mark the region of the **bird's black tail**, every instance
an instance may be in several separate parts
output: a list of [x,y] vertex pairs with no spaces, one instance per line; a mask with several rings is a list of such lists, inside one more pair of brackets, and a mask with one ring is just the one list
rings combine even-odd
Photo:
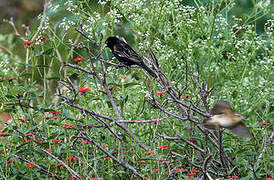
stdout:
[[148,72],[152,77],[157,78],[157,76],[148,66],[143,63],[145,62],[143,62],[139,65]]

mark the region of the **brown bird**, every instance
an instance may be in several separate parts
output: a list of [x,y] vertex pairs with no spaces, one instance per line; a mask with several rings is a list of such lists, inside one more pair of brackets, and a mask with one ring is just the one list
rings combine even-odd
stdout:
[[231,105],[226,101],[225,101],[220,100],[216,101],[212,109],[211,108],[211,113],[212,117],[205,119],[203,122],[204,127],[205,127],[209,129],[216,129],[217,127],[224,128],[228,129],[234,133],[239,136],[247,137],[251,136],[251,135],[248,128],[246,127],[242,121],[244,117],[242,114],[234,112]]

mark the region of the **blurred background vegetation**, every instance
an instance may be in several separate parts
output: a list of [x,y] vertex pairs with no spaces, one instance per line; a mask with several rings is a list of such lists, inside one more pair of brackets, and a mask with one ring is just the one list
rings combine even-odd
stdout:
[[[6,44],[7,42],[12,43],[14,51],[13,52],[18,55],[20,59],[24,59],[24,51],[21,47],[23,41],[21,40],[18,41],[18,37],[14,36],[15,35],[9,36],[14,32],[13,27],[11,27],[7,22],[3,22],[3,19],[9,19],[12,17],[17,28],[20,34],[24,34],[27,29],[21,26],[24,24],[29,27],[32,31],[36,29],[39,24],[38,15],[43,12],[43,8],[44,0],[0,0],[0,6],[1,11],[0,14],[0,35],[2,35],[0,38],[0,44],[6,46],[12,44]],[[227,16],[228,22],[232,20],[232,16],[242,19],[245,24],[249,24],[250,23],[254,25],[258,34],[264,33],[264,25],[267,20],[271,18],[271,14],[264,14],[263,3],[271,3],[272,0],[261,1],[262,7],[259,12],[261,13],[256,14],[258,6],[254,5],[261,0],[239,0],[235,1],[236,4]],[[62,6],[66,1],[60,0],[53,1],[53,6],[62,5],[58,9],[58,11],[49,11],[45,12],[47,17],[51,17],[50,18],[51,23],[56,23],[57,25],[61,23],[62,18],[66,17],[69,20],[71,15]],[[223,6],[224,6],[232,1],[228,0],[223,1],[217,0],[212,1],[210,0],[185,0],[180,3],[186,5],[197,7],[202,5],[206,7],[215,6],[215,3],[223,2]],[[99,7],[96,0],[88,0],[89,8],[97,9]],[[6,37],[9,37],[10,41],[5,41]],[[126,30],[123,28],[122,32]],[[72,1],[77,2],[77,0]],[[127,26],[125,23],[125,27]],[[128,36],[130,37],[130,33]]]
[[[0,19],[8,19],[13,16],[16,24],[21,32],[25,30],[19,27],[24,23],[34,29],[37,21],[36,17],[42,12],[43,8],[44,0],[0,0],[0,7],[1,10],[0,15]],[[254,13],[255,3],[261,0],[237,0],[236,5],[229,15],[230,17],[234,16],[239,18],[243,18],[244,20],[253,21],[256,15]],[[264,25],[269,17],[270,19],[270,14],[265,15],[263,14],[258,14],[255,23],[256,25],[256,30],[260,35],[264,30]],[[211,3],[215,1],[220,1],[221,0],[214,0],[214,1],[208,0],[202,0],[198,1],[192,0],[185,0],[181,2],[184,5],[197,6],[200,4],[204,4],[206,7],[206,4]],[[0,20],[0,34],[8,33],[12,31],[12,28],[8,26]],[[60,20],[60,16],[66,16],[69,14],[61,14],[64,12],[58,12],[53,14],[46,14],[52,17],[56,18],[56,21]],[[97,0],[90,0],[90,7],[97,8]],[[55,4],[60,4],[65,3],[63,0],[57,0]],[[226,3],[227,4],[230,2],[227,0]],[[269,3],[274,3],[270,0]],[[268,1],[264,1],[266,4]],[[78,0],[73,0],[76,1]],[[47,12],[50,13],[52,12]]]

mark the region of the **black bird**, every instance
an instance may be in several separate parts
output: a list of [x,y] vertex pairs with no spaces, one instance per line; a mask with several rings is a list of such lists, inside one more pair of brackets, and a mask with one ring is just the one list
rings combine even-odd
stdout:
[[110,48],[114,56],[123,64],[127,66],[136,65],[140,66],[141,67],[147,71],[152,77],[157,78],[157,75],[147,66],[139,55],[122,39],[120,39],[116,37],[108,37],[106,41],[105,40],[106,47]]

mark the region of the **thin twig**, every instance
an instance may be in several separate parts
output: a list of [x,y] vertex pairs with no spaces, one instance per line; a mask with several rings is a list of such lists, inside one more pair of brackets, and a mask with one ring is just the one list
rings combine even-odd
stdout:
[[94,75],[94,72],[91,71],[87,69],[83,68],[80,66],[73,64],[65,62],[64,61],[63,66],[68,66],[73,68],[76,69],[80,70],[90,75]]
[[[202,170],[202,167],[199,165],[195,163],[194,163],[186,158],[182,155],[176,152],[171,152],[171,154],[179,157],[185,160],[190,164],[195,167]],[[227,177],[223,174],[219,174],[214,171],[208,170],[208,172],[218,176],[221,177]]]
[[208,174],[207,169],[208,169],[207,166],[210,161],[212,157],[211,153],[210,155],[209,153],[208,155],[204,160],[202,168],[203,174],[204,172],[204,177],[206,177],[210,180],[213,180],[213,178]]
[[83,132],[81,132],[84,137],[87,137],[85,138],[89,140],[88,141],[92,142],[92,144],[93,144],[103,152],[109,157],[111,158],[118,163],[127,169],[128,169],[134,173],[136,175],[141,178],[143,178],[143,175],[138,172],[134,167],[128,164],[123,161],[121,161],[114,156],[110,153],[108,152],[97,143],[89,136],[88,135],[87,133],[82,131]]
[[168,118],[168,116],[165,117],[157,119],[149,120],[137,120],[139,121],[135,120],[129,120],[117,121],[119,124],[120,122],[127,123],[149,123],[154,122],[152,123],[156,122],[157,123]]
[[226,159],[225,155],[224,154],[224,149],[222,143],[222,135],[223,129],[220,129],[219,132],[219,142],[218,140],[219,146],[219,154],[222,165],[225,169],[226,171],[227,174],[229,170],[229,169]]
[[183,137],[179,135],[177,136],[179,137],[171,137],[159,134],[158,135],[164,139],[171,141],[172,139],[172,141],[177,140],[182,140],[191,146],[195,149],[202,153],[204,153],[206,152],[195,144]]
[[22,160],[28,163],[30,163],[34,165],[36,167],[42,172],[48,175],[50,175],[50,176],[55,178],[59,180],[61,180],[63,179],[57,176],[53,176],[54,174],[48,171],[37,164],[30,161],[20,156],[16,155],[13,156],[16,158]]
[[74,176],[78,179],[81,179],[80,174],[79,176],[77,172],[76,172],[67,165],[66,163],[59,159],[51,153],[47,151],[46,150],[41,148],[40,150],[44,152],[50,156],[50,157],[54,159],[60,163]]
[[265,143],[261,152],[257,159],[257,163],[255,164],[255,168],[256,167],[260,166],[261,162],[262,158],[263,160],[263,155],[266,151],[269,146],[270,144],[271,146],[274,136],[274,132],[273,130],[271,135]]

